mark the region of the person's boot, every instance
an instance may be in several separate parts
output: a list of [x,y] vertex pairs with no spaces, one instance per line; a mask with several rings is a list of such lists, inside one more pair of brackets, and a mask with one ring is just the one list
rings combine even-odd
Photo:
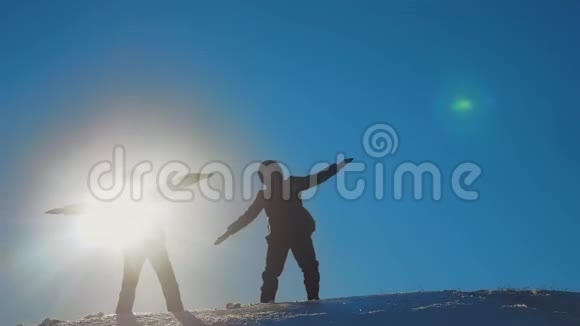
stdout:
[[307,300],[310,301],[316,301],[320,300],[319,295],[319,291],[318,286],[314,286],[308,289],[307,290]]
[[320,300],[319,295],[319,290],[320,286],[319,284],[320,280],[320,276],[318,272],[318,271],[313,270],[312,272],[305,274],[305,279],[304,284],[306,289],[308,302],[309,301],[315,301]]
[[260,298],[260,303],[274,303],[275,301],[275,295],[270,294],[272,293],[265,292],[263,289]]
[[163,290],[166,301],[167,310],[170,312],[180,312],[184,311],[184,309],[180,294],[179,288],[177,283],[174,283],[169,286],[171,287],[164,286]]
[[132,310],[135,298],[135,291],[127,290],[122,290],[120,294],[118,304],[116,310],[116,314],[128,314],[132,313]]
[[166,302],[167,310],[170,312],[174,313],[183,312],[184,310],[183,304],[180,297],[178,295],[177,297],[167,298],[166,297]]
[[263,279],[263,284],[261,288],[261,292],[260,303],[271,303],[275,302],[275,298],[278,286],[278,281],[276,277],[268,274],[269,273],[263,273],[262,277]]
[[176,313],[185,311],[183,305],[181,301],[180,300],[179,302],[170,304],[168,302],[167,307],[168,312]]

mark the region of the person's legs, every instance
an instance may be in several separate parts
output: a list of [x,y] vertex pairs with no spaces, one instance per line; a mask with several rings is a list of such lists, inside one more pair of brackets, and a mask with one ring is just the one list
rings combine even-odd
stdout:
[[304,283],[306,290],[308,300],[319,300],[319,286],[320,280],[319,267],[319,263],[316,258],[316,255],[312,239],[310,235],[304,235],[298,237],[293,240],[291,247],[292,252],[296,260],[304,275]]
[[145,261],[145,257],[142,251],[134,249],[126,249],[124,253],[124,268],[122,284],[118,304],[116,309],[116,313],[131,313],[135,299],[135,294],[140,272]]
[[161,243],[151,245],[151,249],[149,251],[148,257],[159,279],[166,302],[167,309],[171,312],[181,312],[184,308],[181,299],[179,287],[176,278],[166,247]]
[[263,283],[261,290],[261,295],[260,302],[264,303],[275,302],[276,293],[278,288],[278,278],[282,273],[289,249],[287,242],[279,239],[268,237],[268,246],[265,270],[262,275]]

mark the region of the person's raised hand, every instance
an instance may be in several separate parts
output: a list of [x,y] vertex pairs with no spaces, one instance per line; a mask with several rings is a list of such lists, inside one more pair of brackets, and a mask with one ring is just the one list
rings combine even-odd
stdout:
[[336,165],[338,171],[342,170],[344,167],[353,161],[353,158],[346,158],[341,162]]
[[220,244],[228,238],[229,238],[230,235],[229,232],[227,232],[225,233],[219,237],[217,239],[214,243],[215,246],[216,244],[216,246]]
[[54,215],[64,214],[65,212],[64,208],[54,208],[56,209],[52,209],[45,212],[45,214],[49,214]]

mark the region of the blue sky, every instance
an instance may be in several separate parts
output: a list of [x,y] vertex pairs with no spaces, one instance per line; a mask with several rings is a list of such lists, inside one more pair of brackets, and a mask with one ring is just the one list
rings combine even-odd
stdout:
[[[342,200],[331,183],[322,187],[317,197],[306,204],[319,223],[315,239],[321,263],[323,298],[403,291],[519,287],[579,290],[580,262],[577,258],[580,207],[577,202],[580,157],[574,144],[579,138],[577,93],[580,88],[579,3],[575,1],[420,1],[216,2],[87,2],[3,3],[0,9],[0,148],[3,154],[0,163],[0,244],[0,313],[4,322],[37,321],[45,317],[74,318],[98,311],[113,312],[121,275],[120,254],[111,251],[76,248],[65,234],[71,219],[46,219],[41,210],[73,196],[86,180],[71,177],[89,169],[92,156],[107,159],[113,145],[128,138],[151,140],[139,150],[175,149],[172,153],[205,151],[196,160],[220,159],[238,168],[253,160],[280,159],[298,174],[306,174],[313,162],[333,160],[342,151],[371,166],[377,161],[364,153],[360,138],[366,127],[380,121],[394,125],[400,137],[400,151],[383,162],[390,169],[403,161],[438,163],[447,181],[454,166],[463,161],[476,161],[485,172],[476,185],[481,197],[477,202],[461,202],[446,185],[441,201],[411,199],[411,189],[402,201],[374,199],[370,193],[355,201]],[[229,301],[257,302],[265,251],[265,217],[216,249],[211,243],[248,203],[194,203],[179,210],[168,224],[169,246],[187,308],[219,307]],[[163,310],[161,294],[151,270],[144,271],[136,310]],[[280,300],[300,300],[304,297],[299,270],[291,260],[281,282]],[[456,98],[470,98],[474,107],[465,115],[451,109]],[[192,139],[176,145],[172,140]],[[370,170],[362,175],[372,180]]]

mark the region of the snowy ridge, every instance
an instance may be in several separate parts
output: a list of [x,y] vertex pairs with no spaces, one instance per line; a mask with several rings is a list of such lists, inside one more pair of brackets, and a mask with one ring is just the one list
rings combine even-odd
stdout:
[[163,326],[266,325],[295,326],[312,325],[331,325],[335,326],[350,325],[408,325],[477,326],[481,325],[508,326],[520,325],[531,326],[556,326],[565,325],[576,326],[580,325],[580,293],[548,291],[487,291],[467,292],[449,291],[383,295],[323,300],[319,302],[305,302],[255,305],[232,309],[186,312],[178,314],[166,313],[138,313],[134,315],[109,315],[95,314],[78,321],[67,321],[45,320],[40,326]]

